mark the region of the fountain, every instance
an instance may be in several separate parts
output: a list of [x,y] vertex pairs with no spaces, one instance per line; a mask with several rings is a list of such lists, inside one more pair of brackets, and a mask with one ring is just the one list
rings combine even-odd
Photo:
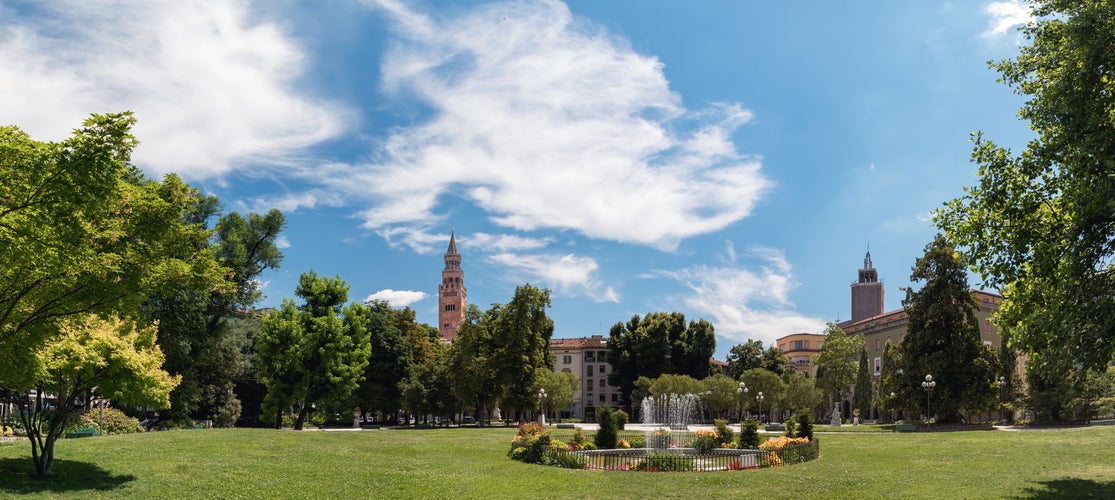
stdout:
[[700,398],[695,394],[663,394],[644,398],[641,403],[641,421],[648,426],[646,430],[646,439],[647,447],[657,451],[665,451],[676,441],[674,431],[687,431],[689,422],[696,422],[700,414]]

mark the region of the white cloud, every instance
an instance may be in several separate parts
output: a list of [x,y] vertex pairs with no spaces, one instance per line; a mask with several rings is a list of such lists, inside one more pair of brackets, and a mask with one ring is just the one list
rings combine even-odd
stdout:
[[0,26],[0,112],[5,123],[16,124],[35,137],[52,140],[64,138],[90,114],[131,110],[139,120],[133,132],[141,142],[132,159],[150,173],[176,172],[187,178],[217,177],[249,162],[285,164],[300,156],[302,149],[339,133],[344,119],[334,106],[297,93],[292,86],[303,70],[303,52],[277,25],[260,21],[240,2],[229,0],[194,2],[131,0],[95,2],[75,0],[43,3],[20,8],[21,15],[6,15]]
[[820,319],[804,316],[794,311],[788,295],[796,285],[792,276],[792,269],[781,250],[763,247],[751,247],[747,254],[760,260],[759,270],[752,270],[740,265],[726,265],[722,267],[696,266],[676,271],[658,270],[643,277],[663,277],[677,281],[689,289],[689,293],[672,298],[685,309],[714,323],[718,335],[736,342],[742,342],[748,339],[760,340],[766,344],[773,344],[777,338],[796,332],[821,332],[826,322]]
[[276,238],[275,243],[276,247],[280,249],[286,249],[291,247],[292,245],[289,239],[285,235],[281,235]]
[[508,253],[499,253],[488,257],[489,260],[505,267],[508,274],[507,278],[514,281],[530,281],[539,280],[559,293],[574,295],[584,295],[597,302],[619,302],[619,294],[610,286],[605,285],[594,277],[599,266],[594,259],[586,257],[578,257],[572,254],[561,255],[547,254],[523,255]]
[[381,300],[389,302],[392,307],[400,308],[409,306],[426,298],[429,294],[419,291],[385,289],[374,293],[365,298],[365,303],[375,300]]
[[285,213],[290,213],[305,209],[311,209],[321,206],[335,207],[344,205],[343,196],[318,189],[311,189],[306,191],[296,192],[289,192],[282,195],[270,197],[254,197],[237,203],[245,210],[258,213],[265,213],[273,208]]
[[549,238],[532,238],[509,234],[502,234],[476,233],[460,239],[461,244],[469,246],[479,251],[490,252],[506,252],[530,250],[535,250],[546,247],[553,241]]
[[731,135],[751,118],[751,113],[734,103],[716,103],[697,111],[686,110],[670,87],[659,60],[633,52],[627,43],[575,16],[560,2],[526,1],[489,4],[452,18],[427,15],[393,0],[376,3],[389,18],[394,35],[382,64],[383,87],[395,99],[416,99],[432,112],[423,121],[396,129],[385,141],[372,163],[332,171],[330,188],[369,200],[373,206],[360,214],[367,227],[383,234],[408,226],[428,227],[440,219],[438,199],[449,194],[462,196],[487,212],[492,221],[515,230],[572,229],[594,238],[643,244],[670,250],[683,238],[715,231],[747,216],[771,183],[760,172],[760,161],[737,152]]
[[1010,1],[994,2],[988,4],[985,10],[991,17],[991,22],[989,28],[984,34],[986,36],[997,36],[1006,34],[1014,27],[1020,25],[1024,25],[1032,20],[1031,9],[1019,0],[1008,0]]

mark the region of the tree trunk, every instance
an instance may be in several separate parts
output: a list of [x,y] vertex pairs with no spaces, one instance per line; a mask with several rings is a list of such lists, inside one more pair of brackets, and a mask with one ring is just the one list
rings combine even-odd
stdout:
[[295,421],[294,426],[294,430],[300,431],[303,430],[303,425],[306,417],[310,409],[309,405],[303,405]]

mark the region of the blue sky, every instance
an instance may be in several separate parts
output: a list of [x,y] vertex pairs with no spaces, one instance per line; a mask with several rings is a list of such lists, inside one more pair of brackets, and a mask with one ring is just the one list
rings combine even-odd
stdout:
[[510,300],[514,287],[525,282],[552,289],[555,338],[606,333],[612,324],[652,311],[677,311],[715,323],[719,359],[736,343],[822,329],[826,321],[849,318],[851,285],[868,247],[886,288],[886,309],[898,309],[914,261],[935,233],[929,214],[975,181],[968,134],[979,129],[998,143],[1020,148],[1031,135],[1016,113],[1023,100],[997,81],[986,62],[1014,56],[1028,11],[1016,2],[988,2],[510,1],[153,2],[139,1],[0,2],[0,122],[17,125],[39,140],[61,140],[89,114],[132,109],[138,117],[135,162],[153,177],[172,172],[221,199],[226,210],[262,212],[277,207],[288,217],[282,268],[264,275],[266,306],[291,296],[300,273],[310,270],[347,279],[352,301],[375,296],[415,308],[421,321],[436,325],[437,286],[451,227],[456,230],[470,302],[483,307]]

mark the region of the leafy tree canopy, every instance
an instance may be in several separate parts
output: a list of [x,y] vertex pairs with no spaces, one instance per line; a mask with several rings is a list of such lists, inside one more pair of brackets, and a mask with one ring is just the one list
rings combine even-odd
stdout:
[[994,404],[995,392],[992,385],[997,369],[997,361],[992,351],[981,343],[976,313],[978,306],[967,284],[967,276],[963,259],[940,234],[925,249],[925,255],[916,261],[911,276],[911,283],[923,283],[920,289],[907,289],[903,303],[909,318],[907,335],[899,346],[902,375],[896,376],[897,386],[907,407],[918,407],[909,403],[922,390],[921,384],[927,374],[934,378],[935,386],[930,395],[932,407],[930,415],[943,415],[945,421],[957,421],[962,410],[984,410]]
[[936,224],[968,255],[975,270],[989,286],[1001,288],[1004,296],[998,320],[1001,331],[1030,354],[1028,370],[1042,372],[1048,377],[1072,376],[1077,362],[1087,369],[1102,370],[1115,356],[1115,190],[1115,117],[1112,104],[1115,84],[1115,1],[1031,0],[1035,21],[1021,29],[1030,44],[1019,47],[1019,56],[990,64],[1002,75],[1001,80],[1027,99],[1019,114],[1037,135],[1019,155],[975,133],[972,160],[979,165],[978,183],[934,215]]

